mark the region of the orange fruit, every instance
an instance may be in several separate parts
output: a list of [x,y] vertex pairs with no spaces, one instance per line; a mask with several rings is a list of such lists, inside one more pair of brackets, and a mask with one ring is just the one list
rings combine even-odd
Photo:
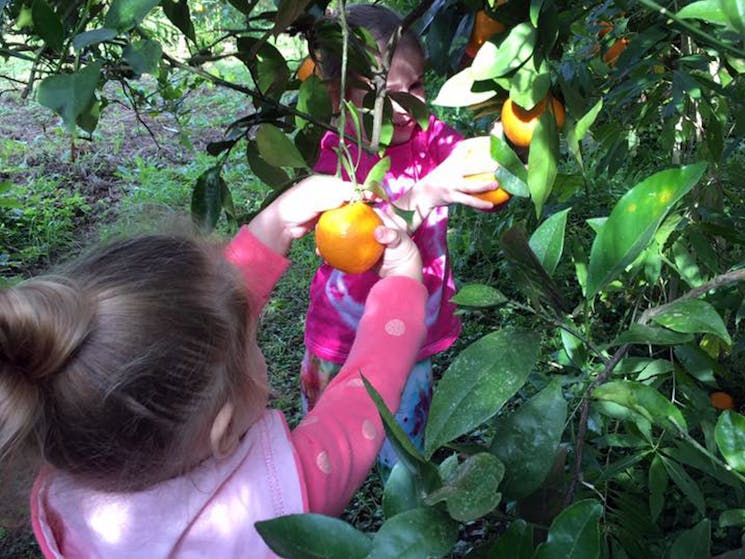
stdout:
[[615,41],[609,48],[603,56],[602,60],[611,67],[614,67],[616,63],[618,58],[621,54],[627,47],[630,41],[626,38],[622,38]]
[[598,32],[598,38],[602,38],[610,32],[612,31],[613,27],[613,25],[608,21],[600,21],[599,23],[600,29]]
[[314,60],[310,57],[306,57],[300,65],[296,73],[298,79],[302,82],[306,81],[310,76],[316,73],[316,66]]
[[384,246],[377,241],[374,236],[375,229],[384,223],[372,208],[363,202],[353,202],[351,203],[322,213],[316,225],[315,231],[317,248],[321,256],[327,264],[345,273],[356,274],[366,272],[376,264],[383,254]]
[[[483,9],[476,12],[474,23],[468,44],[465,52],[469,57],[474,58],[481,46],[490,38],[494,35],[505,31],[506,27],[503,23],[490,17]],[[505,3],[506,0],[498,0],[497,6]]]
[[[496,190],[480,193],[472,194],[473,196],[493,203],[495,207],[494,209],[506,203],[511,198],[511,194],[501,188],[497,188]],[[495,181],[494,174],[493,172],[486,172],[470,175],[466,175],[464,178],[466,182],[475,182],[484,183],[490,181]]]
[[[529,147],[535,129],[541,116],[545,110],[546,104],[548,96],[529,110],[524,109],[508,98],[503,105],[501,115],[501,120],[505,135],[515,145],[521,147]],[[564,108],[561,102],[555,98],[551,97],[552,106],[556,123],[559,129],[563,128],[565,120],[565,113]]]
[[710,400],[713,407],[720,410],[731,409],[735,408],[734,398],[726,392],[718,391],[710,394]]

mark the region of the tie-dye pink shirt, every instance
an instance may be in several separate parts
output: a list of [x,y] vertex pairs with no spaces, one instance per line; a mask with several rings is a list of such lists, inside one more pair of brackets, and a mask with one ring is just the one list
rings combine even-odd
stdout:
[[[361,274],[345,274],[325,264],[320,267],[312,281],[310,291],[310,302],[306,323],[305,343],[309,352],[327,361],[343,363],[349,353],[368,293],[380,277],[373,271]],[[454,314],[455,305],[449,302],[455,291],[447,247],[448,207],[444,206],[434,209],[412,236],[420,251],[423,262],[423,281],[428,291],[426,314],[427,337],[416,359],[421,360],[447,349],[457,338],[460,332],[460,322]],[[391,167],[381,183],[393,202],[439,165],[462,139],[458,133],[431,115],[427,131],[418,127],[408,142],[387,148],[385,153],[391,160]],[[336,174],[338,136],[330,131],[322,138],[319,158],[314,171],[325,174]],[[357,171],[357,179],[360,183],[380,158],[363,151]],[[350,152],[357,158],[357,148],[350,144]]]

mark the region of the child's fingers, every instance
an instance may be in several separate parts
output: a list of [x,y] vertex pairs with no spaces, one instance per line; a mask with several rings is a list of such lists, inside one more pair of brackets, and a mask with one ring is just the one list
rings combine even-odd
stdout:
[[374,230],[374,235],[377,241],[385,245],[389,248],[396,248],[401,242],[401,232],[397,229],[384,226],[379,226]]

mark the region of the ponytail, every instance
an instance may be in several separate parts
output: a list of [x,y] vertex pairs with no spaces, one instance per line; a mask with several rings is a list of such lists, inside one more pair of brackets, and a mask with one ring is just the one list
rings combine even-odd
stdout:
[[88,334],[93,313],[92,306],[85,298],[83,294],[66,280],[47,278],[27,281],[17,286],[0,292],[0,458],[25,440],[41,417],[46,383],[61,369],[84,342]]

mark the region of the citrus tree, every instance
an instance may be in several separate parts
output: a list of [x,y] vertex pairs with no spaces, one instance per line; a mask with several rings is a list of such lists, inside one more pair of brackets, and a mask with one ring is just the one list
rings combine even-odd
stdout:
[[[661,4],[648,0],[610,2],[438,0],[409,6],[403,25],[416,27],[427,47],[432,73],[444,82],[433,101],[437,109],[469,120],[469,131],[491,132],[491,155],[501,164],[495,175],[510,204],[499,214],[458,213],[455,237],[469,246],[458,266],[484,278],[462,286],[454,300],[468,313],[493,326],[457,354],[436,385],[423,454],[410,444],[372,387],[368,387],[401,460],[387,481],[381,506],[385,522],[375,534],[364,533],[339,519],[302,514],[259,523],[259,532],[280,555],[297,558],[413,557],[568,558],[705,558],[740,549],[745,516],[745,418],[742,414],[744,361],[745,125],[745,4],[740,0],[707,0]],[[369,34],[323,17],[326,2],[286,0],[271,5],[253,0],[80,0],[1,0],[0,56],[27,58],[31,69],[22,79],[40,102],[59,114],[72,137],[93,132],[108,101],[102,87],[113,80],[129,93],[143,74],[153,75],[154,92],[130,97],[138,105],[175,99],[202,80],[246,93],[252,106],[227,129],[224,139],[207,146],[216,163],[195,183],[192,214],[209,229],[223,216],[240,223],[221,172],[231,150],[242,149],[254,173],[273,188],[268,198],[311,171],[320,135],[349,119],[368,130],[376,151],[391,137],[385,76],[390,49],[378,55]],[[372,88],[364,109],[347,108],[334,124],[330,99],[311,62],[285,59],[275,40],[290,34],[343,53],[349,68],[368,77]],[[210,62],[231,55],[247,66],[252,83],[232,83],[211,70]],[[197,34],[193,22],[205,9],[221,22],[215,33]],[[396,100],[426,124],[426,107],[399,95]]]

